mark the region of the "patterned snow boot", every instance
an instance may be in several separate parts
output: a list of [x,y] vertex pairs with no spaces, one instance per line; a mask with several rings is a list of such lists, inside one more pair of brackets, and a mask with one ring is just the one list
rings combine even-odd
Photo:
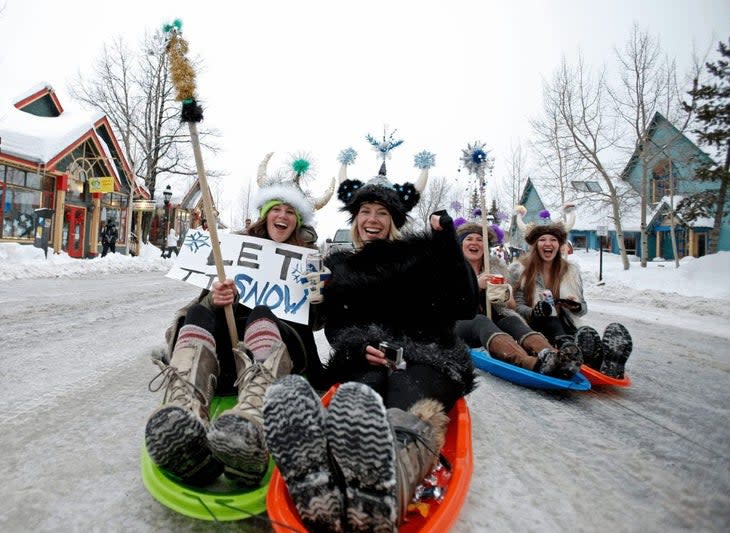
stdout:
[[616,323],[611,323],[605,329],[602,341],[605,347],[605,353],[603,362],[600,371],[606,375],[620,379],[624,377],[624,371],[626,362],[633,348],[633,344],[631,336],[628,331],[622,324]]
[[[154,392],[165,386],[165,394],[162,405],[151,414],[146,424],[145,439],[147,451],[153,462],[161,468],[190,484],[203,485],[210,483],[221,473],[222,467],[212,456],[207,444],[206,435],[209,403],[214,394],[220,369],[215,353],[215,341],[207,330],[193,325],[186,325],[182,329],[169,363],[155,361],[162,371],[150,383],[150,390]],[[156,388],[151,385],[160,377],[164,378]]]
[[318,396],[305,379],[297,375],[289,375],[274,383],[267,391],[263,405],[265,437],[268,447],[286,483],[291,497],[303,522],[309,530],[320,532],[343,531],[344,494],[337,484],[328,453],[325,429],[326,413]]
[[332,460],[337,466],[345,486],[345,491],[347,530],[354,532],[392,532],[397,530],[398,508],[397,473],[395,439],[381,397],[371,388],[361,383],[349,382],[339,387],[330,404],[326,419],[326,435]]
[[565,335],[555,338],[559,351],[557,368],[554,375],[559,378],[570,379],[578,373],[583,362],[583,359],[581,351],[574,341],[573,336]]
[[537,361],[534,366],[533,371],[537,372],[544,375],[552,375],[556,370],[558,363],[558,350],[551,348],[544,348],[537,353]]
[[290,373],[292,368],[292,363],[285,344],[279,341],[271,348],[270,355],[262,361],[253,362],[246,352],[234,349],[237,370],[238,402],[236,406],[224,412],[213,421],[207,436],[209,445],[214,457],[224,464],[226,477],[246,486],[254,486],[260,483],[268,467],[269,457],[264,435],[262,406],[266,391],[275,380]]
[[581,350],[584,359],[584,363],[594,369],[600,370],[603,359],[603,345],[599,333],[593,328],[589,326],[581,326],[577,331],[575,335],[575,342]]

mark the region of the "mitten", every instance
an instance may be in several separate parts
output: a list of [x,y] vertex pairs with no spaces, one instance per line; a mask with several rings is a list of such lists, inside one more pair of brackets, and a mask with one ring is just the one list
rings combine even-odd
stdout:
[[543,318],[551,316],[555,313],[552,305],[545,301],[540,301],[532,308],[532,318]]
[[331,272],[327,267],[323,267],[322,271],[308,273],[302,277],[302,283],[304,283],[309,295],[309,302],[312,304],[318,304],[322,302],[324,298],[323,297],[322,290],[329,279]]

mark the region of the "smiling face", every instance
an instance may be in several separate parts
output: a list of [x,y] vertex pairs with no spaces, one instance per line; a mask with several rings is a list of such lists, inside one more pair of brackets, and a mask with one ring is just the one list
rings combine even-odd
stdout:
[[274,206],[269,210],[266,216],[266,222],[267,232],[269,236],[273,241],[282,243],[288,240],[296,228],[297,224],[296,212],[293,207],[282,203]]
[[355,222],[358,234],[363,243],[375,240],[388,238],[392,224],[392,218],[389,212],[383,205],[377,203],[367,202],[361,205],[358,211]]
[[484,250],[483,243],[483,237],[477,233],[469,233],[464,239],[462,243],[462,251],[467,261],[474,267],[481,264]]
[[539,237],[535,244],[540,259],[545,262],[552,262],[560,252],[559,240],[554,236],[550,234],[546,234]]

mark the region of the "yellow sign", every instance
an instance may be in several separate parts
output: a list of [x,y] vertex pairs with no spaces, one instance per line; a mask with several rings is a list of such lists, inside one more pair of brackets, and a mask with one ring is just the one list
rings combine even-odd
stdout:
[[89,185],[89,191],[92,193],[106,193],[114,191],[114,178],[110,176],[106,176],[102,177],[92,177],[88,179]]

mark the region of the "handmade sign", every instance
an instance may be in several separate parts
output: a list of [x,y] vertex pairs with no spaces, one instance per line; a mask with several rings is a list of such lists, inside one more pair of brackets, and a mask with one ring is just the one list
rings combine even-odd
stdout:
[[[307,324],[309,316],[309,294],[301,278],[306,272],[307,254],[317,253],[317,250],[285,244],[246,235],[219,234],[220,248],[226,277],[234,280],[240,296],[239,302],[249,308],[259,305],[267,305],[277,317],[297,323]],[[183,281],[209,290],[218,276],[212,252],[211,237],[207,231],[197,228],[187,232],[174,265],[166,277]]]

